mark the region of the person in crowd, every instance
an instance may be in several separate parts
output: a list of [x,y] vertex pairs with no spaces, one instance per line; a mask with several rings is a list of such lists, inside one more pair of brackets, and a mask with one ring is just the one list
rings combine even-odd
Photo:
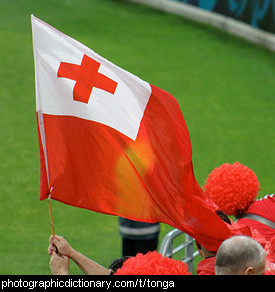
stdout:
[[72,259],[86,275],[189,275],[188,266],[181,261],[168,258],[163,256],[155,251],[149,252],[146,254],[138,253],[135,257],[127,256],[123,257],[112,262],[108,269],[105,268],[72,248],[66,240],[61,236],[50,236],[48,252],[51,256],[50,265],[51,270],[54,275],[69,275],[69,259]]
[[203,259],[198,263],[196,272],[197,272],[198,275],[215,275],[215,266],[216,252],[207,250],[206,248],[201,245],[196,241],[197,249],[202,257]]
[[223,242],[219,248],[216,255],[215,267],[215,271],[216,275],[264,275],[265,271],[266,259],[266,254],[264,248],[256,241],[250,237],[244,236],[233,236]]
[[58,274],[69,274],[69,259],[71,259],[77,264],[84,274],[89,275],[110,275],[111,271],[100,265],[79,252],[72,248],[66,240],[61,236],[56,235],[50,237],[49,242],[48,254],[51,255],[50,263],[50,267],[53,274],[57,275]]
[[159,233],[160,231],[160,223],[149,223],[131,220],[125,218],[119,217],[119,231],[122,237],[122,256],[134,256],[138,253],[146,254],[148,251],[152,251],[157,250]]
[[[196,240],[196,243],[197,249],[203,259],[198,263],[196,271],[198,275],[215,275],[215,266],[216,252],[214,251],[209,251]],[[230,220],[226,214],[219,210],[215,211],[219,217],[228,224],[232,225]]]
[[113,275],[190,275],[193,273],[188,272],[188,266],[184,262],[166,257],[164,257],[159,253],[155,251],[151,251],[146,254],[139,253],[135,256],[128,259],[123,263],[122,267],[117,270]]
[[228,215],[233,215],[237,219],[237,223],[240,225],[248,226],[259,231],[266,240],[271,241],[275,236],[275,195],[268,195],[256,201],[260,187],[258,179],[254,172],[246,166],[237,162],[232,164],[226,163],[215,169],[208,175],[206,182],[203,188],[205,193],[218,207],[222,211]]

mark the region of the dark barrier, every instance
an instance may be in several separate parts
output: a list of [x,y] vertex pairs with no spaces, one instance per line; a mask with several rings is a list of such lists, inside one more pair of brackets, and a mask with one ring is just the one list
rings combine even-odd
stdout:
[[275,0],[171,0],[177,2],[182,2],[196,6],[203,9],[224,15],[249,24],[255,28],[258,28],[275,34]]

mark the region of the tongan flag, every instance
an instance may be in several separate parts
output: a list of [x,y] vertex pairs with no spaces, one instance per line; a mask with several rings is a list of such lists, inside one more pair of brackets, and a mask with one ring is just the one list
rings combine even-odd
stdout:
[[188,130],[176,99],[168,93],[140,79],[103,58],[90,49],[33,16],[32,23],[36,84],[36,105],[39,136],[41,171],[41,186],[40,199],[44,201],[51,193],[51,198],[67,204],[103,213],[116,215],[135,220],[150,222],[164,222],[189,234],[211,250],[215,250],[224,239],[232,235],[225,223],[213,211],[217,208],[206,197],[196,181],[193,173],[191,144]]

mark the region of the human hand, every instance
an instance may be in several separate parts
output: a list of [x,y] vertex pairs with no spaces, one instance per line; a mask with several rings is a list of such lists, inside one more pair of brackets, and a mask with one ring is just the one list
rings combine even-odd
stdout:
[[64,256],[70,257],[73,251],[74,251],[73,249],[65,239],[61,236],[55,235],[56,236],[51,235],[49,240],[49,244],[48,253],[51,254],[54,252]]
[[49,239],[49,243],[48,252],[49,255],[52,255],[53,252],[57,252],[56,253],[58,252],[56,247],[52,242],[52,234]]
[[51,271],[53,275],[68,275],[69,273],[69,258],[66,256],[59,255],[54,251],[53,251],[50,259],[50,263],[49,263]]

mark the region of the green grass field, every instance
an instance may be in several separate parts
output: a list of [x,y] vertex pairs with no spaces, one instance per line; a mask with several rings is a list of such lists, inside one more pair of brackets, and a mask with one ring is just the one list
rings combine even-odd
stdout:
[[[0,274],[50,274],[47,250],[49,237],[51,232],[47,201],[39,202],[39,159],[35,107],[34,71],[30,17],[32,13],[58,29],[83,43],[107,59],[147,81],[173,94],[179,102],[190,132],[193,150],[193,163],[196,177],[201,187],[211,170],[225,162],[231,163],[238,161],[253,169],[258,176],[261,186],[260,196],[274,192],[275,188],[273,169],[275,165],[274,151],[275,145],[275,62],[274,53],[210,27],[139,5],[130,4],[125,1],[97,0],[0,0],[0,126],[1,132],[0,155],[0,217]],[[68,239],[72,246],[104,266],[108,266],[111,260],[121,256],[121,240],[119,235],[117,218],[69,206],[53,201],[52,203],[56,232]],[[172,227],[162,224],[161,239]],[[71,274],[81,273],[73,263],[70,268]]]

